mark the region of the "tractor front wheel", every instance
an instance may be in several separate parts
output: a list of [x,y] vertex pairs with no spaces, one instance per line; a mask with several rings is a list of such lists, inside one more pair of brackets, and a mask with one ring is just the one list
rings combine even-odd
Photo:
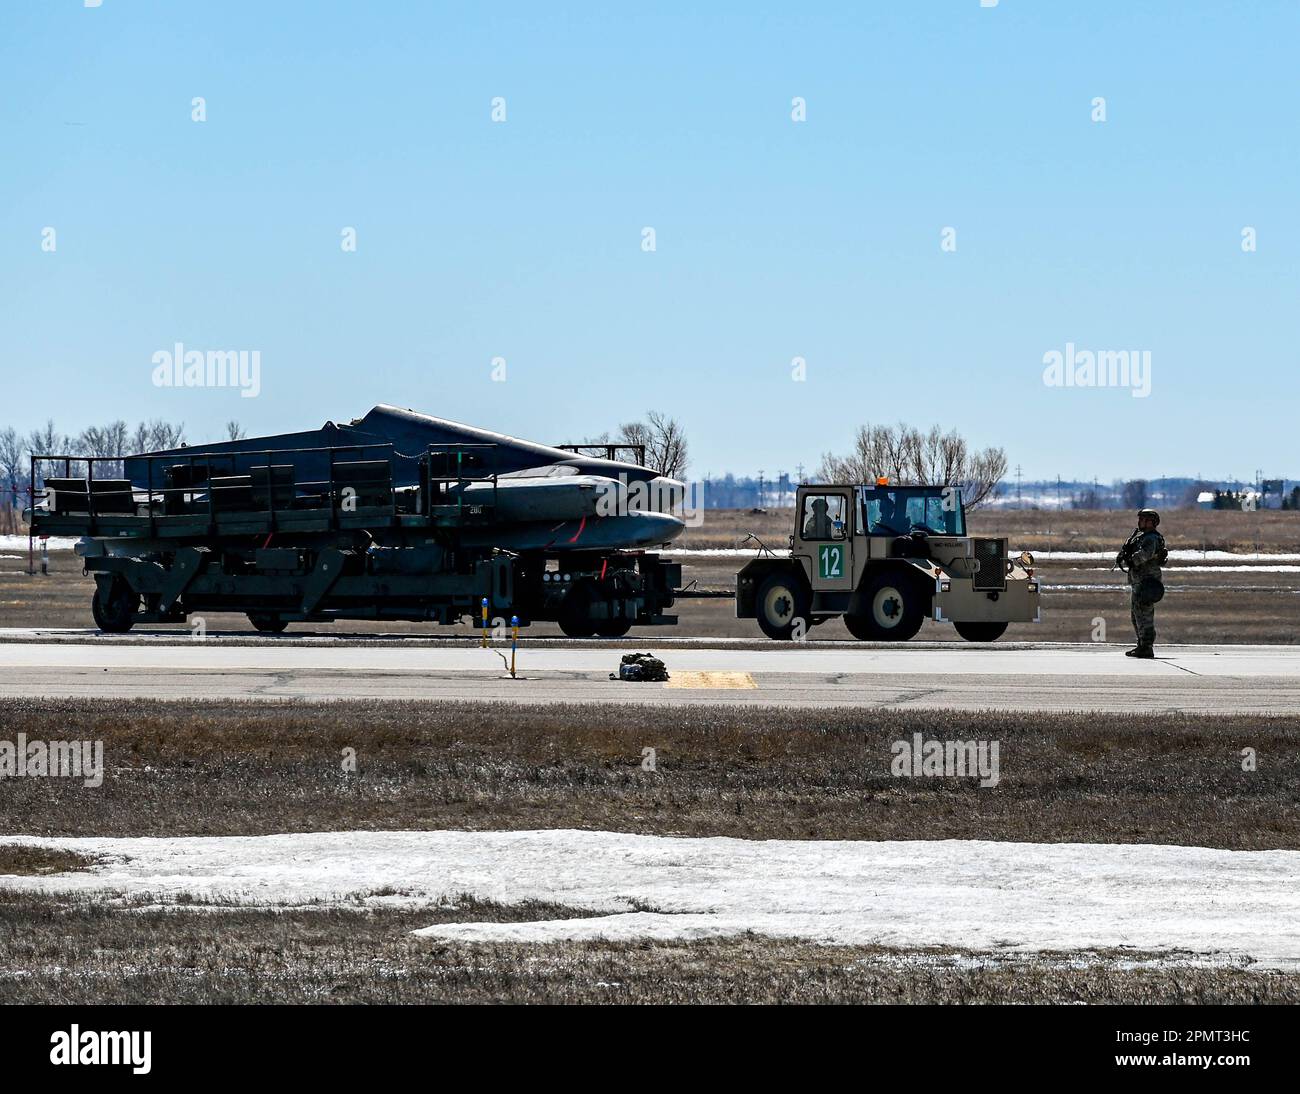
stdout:
[[764,634],[771,639],[786,641],[793,637],[797,621],[801,620],[805,633],[809,625],[810,597],[805,583],[791,572],[778,572],[769,575],[759,588],[756,601],[758,623]]

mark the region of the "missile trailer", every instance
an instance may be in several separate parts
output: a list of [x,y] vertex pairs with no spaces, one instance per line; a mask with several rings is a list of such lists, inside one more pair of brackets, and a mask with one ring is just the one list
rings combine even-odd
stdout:
[[[554,620],[569,637],[618,637],[635,625],[675,624],[672,608],[682,568],[643,547],[673,539],[683,524],[665,513],[601,510],[612,468],[647,469],[583,456],[380,406],[361,421],[312,432],[115,459],[34,455],[32,534],[81,537],[76,549],[96,584],[91,611],[100,630],[121,634],[137,623],[180,623],[208,612],[243,612],[257,631],[278,634],[291,622],[327,623],[338,619],[454,623],[467,617],[479,623],[484,598],[490,623],[517,615],[521,625]],[[454,429],[424,432],[448,443],[428,443],[413,452],[412,436],[386,439],[398,414]]]

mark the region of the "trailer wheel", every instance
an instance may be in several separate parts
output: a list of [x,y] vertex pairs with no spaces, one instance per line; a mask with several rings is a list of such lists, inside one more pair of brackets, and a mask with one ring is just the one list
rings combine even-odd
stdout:
[[792,638],[796,621],[802,619],[807,627],[809,621],[810,599],[806,586],[792,572],[779,571],[769,575],[759,588],[756,600],[756,614],[759,625],[764,634],[771,639],[784,641]]
[[595,625],[597,636],[605,638],[617,638],[625,636],[630,630],[632,625],[632,620],[625,618],[599,620]]
[[267,613],[247,613],[249,621],[259,633],[277,634],[283,632],[289,623],[278,615]]
[[915,583],[903,575],[886,571],[867,582],[860,595],[860,612],[844,614],[845,623],[851,634],[860,641],[907,641],[919,631],[924,619],[921,597]]
[[957,632],[965,640],[975,642],[992,642],[1001,637],[1008,627],[1007,622],[961,622],[953,624]]
[[589,581],[583,580],[576,583],[570,588],[560,606],[557,622],[563,634],[568,637],[577,639],[595,637],[598,632],[598,623],[591,616],[591,604],[595,596]]
[[123,579],[115,576],[107,586],[97,583],[96,591],[92,599],[92,615],[96,624],[101,631],[108,633],[125,633],[131,629],[140,603],[140,596],[132,590]]

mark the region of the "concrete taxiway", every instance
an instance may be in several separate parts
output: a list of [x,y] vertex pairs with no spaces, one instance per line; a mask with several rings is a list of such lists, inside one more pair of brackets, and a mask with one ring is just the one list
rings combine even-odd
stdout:
[[[524,703],[716,703],[788,706],[1139,712],[1300,713],[1300,648],[1285,646],[1168,646],[1152,662],[1127,659],[1117,645],[1000,644],[987,646],[941,643],[895,646],[831,643],[734,648],[637,643],[575,649],[525,642],[517,657],[518,680],[509,678],[502,653],[466,643],[431,646],[358,641],[307,644],[288,637],[252,644],[212,637],[197,641],[171,636],[122,640],[8,631],[0,642],[0,696],[245,700],[470,700]],[[673,677],[668,683],[627,683],[608,679],[628,649],[654,652],[664,658]]]

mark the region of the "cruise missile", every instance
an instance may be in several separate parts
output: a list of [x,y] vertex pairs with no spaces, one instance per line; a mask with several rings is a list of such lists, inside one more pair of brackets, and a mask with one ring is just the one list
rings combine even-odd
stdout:
[[431,457],[441,454],[443,477],[468,481],[446,481],[440,500],[490,510],[492,522],[459,530],[459,541],[467,547],[495,547],[515,551],[603,551],[664,545],[679,537],[685,526],[678,514],[686,486],[643,465],[582,454],[382,403],[344,425],[328,422],[316,430],[190,446],[150,455],[152,470],[142,458],[127,458],[125,473],[137,490],[164,485],[157,480],[159,457],[174,457],[174,467],[206,460],[235,476],[265,472],[271,466],[292,468],[285,478],[296,484],[314,483],[319,490],[340,483],[340,468],[355,462],[386,461],[393,491],[413,491],[426,487]]

